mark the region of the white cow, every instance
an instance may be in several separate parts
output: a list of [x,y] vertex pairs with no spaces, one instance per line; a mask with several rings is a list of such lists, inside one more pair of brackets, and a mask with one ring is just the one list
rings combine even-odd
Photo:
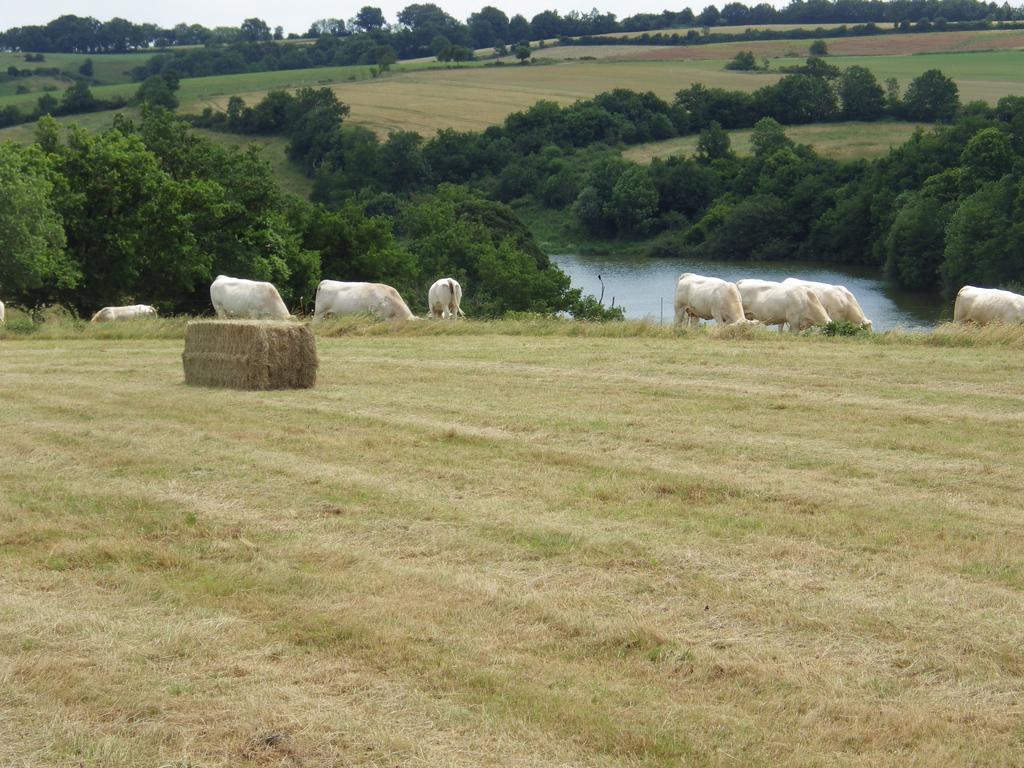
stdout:
[[93,323],[130,320],[149,317],[153,318],[157,317],[157,312],[155,308],[151,306],[138,304],[140,305],[118,306],[111,306],[105,307],[95,313],[90,320]]
[[333,315],[368,313],[387,320],[395,319],[406,320],[416,319],[396,289],[388,285],[376,283],[322,280],[317,287],[313,322],[318,323]]
[[997,289],[988,289],[971,286],[965,286],[960,289],[955,300],[954,322],[973,322],[979,325],[997,322],[1002,323],[1017,323],[1024,322],[1024,295]]
[[851,291],[844,286],[804,280],[796,278],[788,278],[783,281],[784,285],[792,284],[808,286],[812,289],[831,319],[835,321],[845,321],[857,326],[872,330],[872,323],[865,316],[859,303]]
[[290,315],[275,286],[268,282],[254,281],[220,275],[212,283],[210,289],[211,300],[218,317],[225,318],[274,319],[283,320],[288,319]]
[[821,326],[829,322],[829,316],[813,291],[808,286],[781,283],[754,279],[744,279],[735,283],[740,294],[745,314],[748,319],[756,319],[767,325],[779,325],[779,332],[783,332],[783,325],[788,323],[793,334],[813,326]]
[[5,323],[5,308],[4,303],[0,300],[0,324]]
[[429,317],[434,318],[442,318],[456,319],[460,316],[465,316],[460,307],[462,295],[462,289],[458,281],[452,278],[442,278],[433,283],[428,292]]
[[674,323],[680,325],[685,317],[687,327],[698,325],[700,319],[708,320],[713,319],[719,324],[746,323],[740,295],[734,284],[718,278],[703,276],[691,273],[683,273],[677,280],[674,303],[675,309]]

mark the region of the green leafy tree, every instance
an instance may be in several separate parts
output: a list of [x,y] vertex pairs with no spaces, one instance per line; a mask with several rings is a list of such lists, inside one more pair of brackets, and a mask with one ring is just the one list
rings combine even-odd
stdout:
[[885,92],[872,72],[865,67],[855,65],[844,70],[840,78],[838,92],[841,104],[841,114],[844,119],[869,121],[879,119],[885,112]]
[[828,48],[825,40],[819,39],[812,42],[809,47],[809,53],[814,56],[824,56],[828,55]]
[[730,159],[734,157],[731,147],[731,142],[729,137],[718,122],[712,121],[699,135],[696,150],[696,156],[699,162],[708,163],[720,159]]
[[772,118],[766,117],[759,120],[755,125],[751,135],[751,143],[756,158],[765,159],[780,149],[794,147],[793,142],[786,136],[784,127]]
[[90,78],[93,76],[94,70],[93,59],[88,58],[79,66],[78,71],[83,77]]
[[73,289],[81,276],[79,272],[64,250],[66,242],[62,219],[53,204],[52,163],[38,146],[23,147],[10,142],[0,144],[0,187],[3,191],[3,203],[0,207],[0,250],[4,254],[0,262],[0,294],[8,301],[29,307],[55,299],[55,291]]
[[527,64],[532,52],[528,43],[521,43],[515,47],[514,54],[521,64]]
[[242,39],[246,41],[253,42],[270,41],[272,37],[270,28],[264,20],[255,17],[244,20],[240,27],[240,34]]
[[739,71],[753,71],[758,69],[757,62],[752,51],[739,51],[732,60],[726,63],[724,69]]
[[1008,175],[999,180],[985,184],[961,203],[949,221],[941,273],[946,294],[952,295],[964,284],[1003,286],[1024,282],[1024,218],[1024,183]]
[[350,21],[350,25],[363,32],[369,32],[382,29],[385,25],[385,19],[380,7],[363,6],[358,12],[354,18]]
[[646,167],[638,165],[633,165],[621,174],[613,187],[609,208],[609,212],[614,220],[619,231],[623,233],[636,233],[648,230],[658,210],[658,193]]
[[949,219],[948,207],[934,197],[910,192],[892,224],[885,239],[886,271],[901,285],[910,289],[923,291],[934,290],[939,284],[939,269],[943,259],[944,239],[943,230]]
[[152,75],[141,84],[135,95],[135,102],[151,107],[161,107],[171,110],[176,109],[179,103],[171,83],[177,84],[176,76],[169,78],[162,75]]
[[960,161],[963,172],[963,179],[973,188],[987,181],[995,181],[1012,170],[1016,156],[1013,150],[1010,137],[998,128],[992,127],[977,132],[968,142],[961,155]]
[[85,80],[79,80],[62,94],[60,111],[67,114],[78,114],[92,111],[97,107],[97,102]]
[[902,105],[905,116],[911,120],[948,122],[953,119],[960,105],[957,85],[951,78],[944,76],[939,69],[931,69],[914,79],[908,87]]

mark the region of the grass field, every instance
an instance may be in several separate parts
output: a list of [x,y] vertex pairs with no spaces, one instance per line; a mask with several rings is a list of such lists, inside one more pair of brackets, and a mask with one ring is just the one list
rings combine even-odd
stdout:
[[[87,58],[93,61],[93,79],[98,83],[106,84],[131,83],[131,69],[146,62],[154,53],[148,52],[117,54],[92,54],[46,53],[44,62],[25,62],[23,53],[0,52],[0,71],[6,72],[8,67],[15,66],[20,69],[49,68],[55,67],[72,74],[77,74],[80,67]],[[61,87],[68,87],[66,82]]]
[[1016,765],[1023,761],[1024,549],[1021,348],[934,346],[916,339],[717,338],[705,333],[614,338],[641,325],[541,324],[528,336],[522,324],[421,324],[395,332],[384,325],[320,341],[321,375],[317,390],[258,394],[184,388],[179,340],[1,340],[0,404],[0,764],[40,766],[437,766]]
[[[918,127],[928,130],[931,126],[906,122],[845,122],[786,127],[786,135],[796,143],[810,145],[820,155],[839,160],[847,160],[876,157],[886,154],[892,147],[906,142]],[[623,151],[623,157],[637,162],[648,163],[654,158],[678,155],[693,156],[699,136],[692,135],[683,137],[633,146]],[[743,156],[751,154],[750,138],[752,130],[728,130],[733,150]]]
[[[257,100],[270,90],[281,89],[293,89],[305,86],[315,87],[353,81],[372,79],[370,66],[347,66],[314,68],[301,70],[288,70],[182,79],[177,94],[184,111],[201,111],[203,106],[220,101],[226,102],[229,96],[258,93]],[[118,85],[92,87],[93,94],[98,98],[109,98],[115,96],[130,97],[138,90],[138,83],[127,83]],[[11,104],[24,108],[34,105],[40,94],[0,97],[0,108]],[[431,67],[438,67],[437,62],[422,61],[413,63],[401,64],[393,66],[394,72],[414,72]],[[465,68],[481,67],[481,63],[468,63],[454,66]]]
[[[711,62],[626,62],[613,64],[587,61],[544,66],[511,66],[427,71],[402,74],[376,80],[340,84],[333,87],[340,99],[351,106],[351,121],[372,128],[382,134],[395,129],[414,130],[429,136],[441,128],[452,127],[461,130],[479,130],[501,122],[509,113],[532,106],[541,98],[567,104],[613,88],[651,90],[666,98],[695,82],[750,91],[776,79],[776,75],[755,75],[722,71],[719,64]],[[227,98],[213,102],[218,106],[226,106]],[[253,93],[245,98],[257,100],[261,95]]]

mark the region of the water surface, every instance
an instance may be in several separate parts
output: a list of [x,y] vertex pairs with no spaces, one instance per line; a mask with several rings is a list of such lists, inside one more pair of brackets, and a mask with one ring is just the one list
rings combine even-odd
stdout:
[[635,256],[620,256],[557,254],[550,259],[571,277],[573,286],[601,297],[603,280],[605,305],[625,306],[627,318],[672,322],[675,283],[682,272],[690,272],[736,281],[747,277],[778,281],[791,277],[843,285],[853,292],[876,332],[898,327],[910,330],[928,330],[937,323],[952,319],[952,302],[929,294],[917,294],[900,291],[882,278],[875,269],[795,262],[714,262]]

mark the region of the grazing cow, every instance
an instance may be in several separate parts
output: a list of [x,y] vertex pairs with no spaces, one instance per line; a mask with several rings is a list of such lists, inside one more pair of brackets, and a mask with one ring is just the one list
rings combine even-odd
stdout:
[[756,319],[767,325],[778,325],[781,334],[784,324],[789,323],[790,331],[794,333],[805,330],[812,326],[821,326],[829,322],[829,316],[813,291],[808,286],[781,283],[754,279],[744,279],[735,283],[740,294],[745,314],[748,319]]
[[143,318],[153,318],[157,317],[157,311],[153,306],[141,305],[119,306],[111,306],[105,307],[95,313],[90,320],[93,323],[119,321]]
[[848,322],[859,327],[872,331],[872,322],[865,317],[862,309],[854,295],[844,286],[804,280],[796,278],[788,278],[783,281],[783,285],[804,285],[811,288],[828,314],[831,320]]
[[429,317],[434,318],[443,318],[456,319],[460,316],[465,316],[460,307],[462,292],[460,284],[452,278],[442,278],[433,283],[428,292]]
[[675,310],[674,323],[680,325],[685,317],[687,327],[699,325],[699,319],[714,319],[719,324],[746,323],[740,295],[735,285],[719,278],[707,277],[690,273],[684,273],[677,280],[674,303]]
[[394,319],[407,320],[416,319],[396,289],[388,285],[376,283],[322,280],[317,287],[313,322],[318,323],[333,315],[369,313],[381,319],[390,320]]
[[0,300],[0,324],[5,324],[5,308],[4,303]]
[[954,309],[954,321],[962,323],[971,322],[981,325],[992,323],[1024,323],[1024,295],[997,289],[988,289],[971,286],[963,286],[957,294]]
[[210,289],[211,301],[219,318],[238,318],[286,320],[291,316],[275,286],[268,282],[254,281],[220,275],[212,283]]

